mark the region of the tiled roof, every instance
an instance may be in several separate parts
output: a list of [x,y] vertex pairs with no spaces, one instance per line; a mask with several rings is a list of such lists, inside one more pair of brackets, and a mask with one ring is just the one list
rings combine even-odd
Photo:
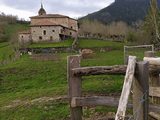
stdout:
[[68,16],[66,16],[58,14],[45,14],[47,15],[43,15],[33,16],[29,18],[42,18],[55,17],[67,17],[68,19]]
[[33,24],[30,25],[32,26],[58,26],[58,24],[54,22],[52,22],[48,20],[44,20]]
[[[32,19],[33,18],[68,18],[73,19],[73,18],[68,17],[68,16],[57,14],[48,14],[44,15],[41,15],[29,17]],[[76,19],[74,19],[74,20],[75,20]]]
[[43,26],[60,26],[74,31],[77,31],[71,28],[69,28],[60,24],[58,24],[54,22],[47,20],[40,20],[42,21],[32,24],[32,22],[30,26],[32,27]]

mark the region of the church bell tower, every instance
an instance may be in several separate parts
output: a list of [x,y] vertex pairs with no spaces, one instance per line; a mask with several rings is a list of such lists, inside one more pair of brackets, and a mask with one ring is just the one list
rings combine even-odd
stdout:
[[41,0],[41,7],[39,11],[38,12],[39,16],[46,15],[46,12],[44,8],[43,9],[43,4]]

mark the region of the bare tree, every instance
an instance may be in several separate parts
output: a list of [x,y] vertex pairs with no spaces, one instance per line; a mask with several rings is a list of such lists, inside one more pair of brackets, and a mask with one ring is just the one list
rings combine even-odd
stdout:
[[112,36],[126,36],[127,32],[132,28],[130,27],[125,23],[121,21],[119,22],[114,22],[107,25],[95,20],[93,21],[89,20],[85,19],[87,20],[82,20],[80,23],[80,29],[79,34],[82,36],[88,37],[101,38],[108,38]]
[[160,19],[159,10],[157,4],[157,0],[151,0],[150,3],[150,8],[147,16],[144,23],[144,30],[150,39],[150,42],[154,44],[155,44],[155,46],[159,47],[160,45],[160,35],[159,31],[160,27],[159,21]]

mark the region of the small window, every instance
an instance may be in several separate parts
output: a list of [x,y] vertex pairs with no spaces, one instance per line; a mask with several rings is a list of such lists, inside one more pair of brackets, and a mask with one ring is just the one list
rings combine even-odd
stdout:
[[43,35],[46,35],[46,30],[44,30],[43,33]]
[[20,37],[23,38],[23,36]]
[[40,27],[41,29],[41,26]]
[[63,31],[65,30],[61,29],[61,33],[65,32]]
[[53,38],[54,37],[50,36],[50,40],[53,40]]
[[70,32],[70,35],[72,35],[72,32]]
[[55,32],[55,30],[52,30],[52,32]]
[[39,40],[42,40],[42,36],[39,36]]
[[73,28],[71,25],[71,30]]

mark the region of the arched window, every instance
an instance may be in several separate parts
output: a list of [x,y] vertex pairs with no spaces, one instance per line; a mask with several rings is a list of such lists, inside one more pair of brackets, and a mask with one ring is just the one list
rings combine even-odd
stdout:
[[46,30],[43,30],[43,35],[46,35]]

